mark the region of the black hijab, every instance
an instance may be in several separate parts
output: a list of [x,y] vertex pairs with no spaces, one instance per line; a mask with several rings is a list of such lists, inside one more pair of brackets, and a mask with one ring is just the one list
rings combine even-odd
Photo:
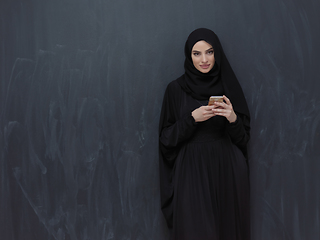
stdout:
[[[216,34],[211,30],[203,28],[199,28],[192,32],[187,39],[185,46],[185,64],[184,62],[185,74],[178,81],[183,90],[189,94],[194,98],[200,100],[208,100],[210,96],[217,95],[221,95],[225,94],[230,100],[235,111],[244,115],[249,118],[250,116],[247,104],[241,87],[225,55],[220,42]],[[199,41],[203,40],[210,44],[214,48],[215,66],[207,73],[203,73],[196,69],[193,64],[191,54],[193,46]]]

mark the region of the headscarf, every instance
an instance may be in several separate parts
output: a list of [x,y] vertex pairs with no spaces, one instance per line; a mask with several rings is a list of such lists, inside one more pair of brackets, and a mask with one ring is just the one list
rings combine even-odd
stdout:
[[[225,55],[220,42],[216,34],[211,30],[204,28],[199,28],[192,32],[189,36],[186,42],[184,52],[185,50],[185,64],[184,62],[185,73],[183,77],[179,78],[178,82],[184,91],[191,95],[194,98],[200,100],[206,100],[213,95],[221,95],[225,94],[230,100],[236,113],[240,113],[250,118],[248,107],[241,87]],[[195,44],[202,39],[212,46],[214,50],[215,63],[213,68],[207,73],[203,73],[196,69],[193,63],[191,55],[192,49]]]

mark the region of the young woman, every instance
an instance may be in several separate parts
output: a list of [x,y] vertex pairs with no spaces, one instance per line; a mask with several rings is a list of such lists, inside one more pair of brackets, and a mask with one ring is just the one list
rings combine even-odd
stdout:
[[[250,135],[250,115],[242,89],[224,53],[218,37],[210,30],[201,28],[196,30],[189,35],[185,45],[185,73],[179,78],[168,85],[164,96],[160,120],[160,165],[161,207],[169,228],[173,228],[172,237],[176,240],[250,240],[249,186],[248,167],[246,157],[246,148]],[[223,96],[224,102],[215,102],[213,106],[208,106],[209,96]]]

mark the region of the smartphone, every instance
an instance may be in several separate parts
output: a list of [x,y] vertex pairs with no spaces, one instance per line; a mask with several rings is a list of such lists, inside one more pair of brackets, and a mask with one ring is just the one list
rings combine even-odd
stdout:
[[223,102],[223,96],[211,96],[209,99],[208,106],[215,104],[213,103],[216,102]]

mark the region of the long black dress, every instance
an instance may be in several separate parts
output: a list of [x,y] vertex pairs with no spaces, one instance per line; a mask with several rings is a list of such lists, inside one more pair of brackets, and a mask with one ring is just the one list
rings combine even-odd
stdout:
[[196,123],[191,115],[192,111],[202,105],[207,105],[207,101],[198,101],[182,90],[176,79],[168,85],[164,97],[160,121],[160,171],[162,210],[166,218],[169,227],[173,227],[173,239],[178,240],[246,240],[250,239],[249,189],[248,166],[241,147],[246,145],[249,139],[249,133],[242,121],[242,115],[237,113],[237,122],[229,123],[224,117],[216,116],[204,122]]

